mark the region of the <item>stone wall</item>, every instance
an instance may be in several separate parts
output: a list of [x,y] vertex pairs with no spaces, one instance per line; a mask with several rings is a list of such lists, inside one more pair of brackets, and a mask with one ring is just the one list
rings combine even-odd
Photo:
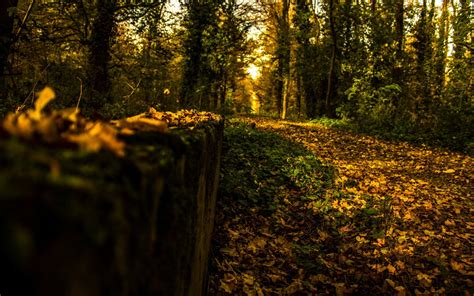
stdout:
[[140,133],[127,138],[127,157],[121,158],[107,152],[94,154],[42,146],[32,146],[13,139],[0,141],[0,295],[201,295],[206,293],[208,261],[219,173],[223,126],[223,121],[206,123],[195,129],[175,129],[170,133]]

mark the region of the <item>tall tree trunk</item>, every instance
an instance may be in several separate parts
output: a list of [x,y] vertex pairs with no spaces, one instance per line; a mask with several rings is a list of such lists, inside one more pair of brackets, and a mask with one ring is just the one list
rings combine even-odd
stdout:
[[468,40],[468,36],[472,28],[470,22],[470,18],[471,10],[469,0],[459,0],[460,6],[460,10],[454,21],[453,39],[454,47],[454,57],[457,59],[462,59],[467,48],[470,47],[472,52],[472,45],[467,44]]
[[212,86],[212,78],[208,66],[208,62],[204,56],[205,52],[204,35],[206,28],[215,21],[215,15],[216,3],[197,0],[189,0],[187,6],[187,13],[188,19],[186,23],[186,29],[188,33],[188,37],[185,41],[185,61],[183,78],[182,80],[181,95],[183,102],[183,107],[190,107],[207,108],[212,102],[209,97],[209,93]]
[[200,69],[202,68],[201,62],[202,62],[201,56],[203,48],[202,43],[202,35],[204,30],[203,20],[200,20],[199,13],[200,8],[198,3],[192,2],[188,9],[188,13],[190,18],[189,24],[187,30],[190,31],[188,39],[185,41],[186,45],[185,50],[186,61],[185,65],[181,91],[182,103],[185,108],[192,104],[196,94],[195,93],[198,86]]
[[[405,67],[404,60],[404,45],[405,41],[404,30],[404,0],[396,0],[395,7],[395,31],[396,51],[395,56],[396,60],[392,67],[392,77],[393,81],[401,85],[403,84],[405,75],[404,68]],[[398,99],[395,103],[399,103]]]
[[442,5],[442,9],[441,16],[439,20],[439,35],[435,57],[436,58],[434,68],[435,66],[436,84],[436,93],[438,96],[441,95],[442,88],[445,86],[446,82],[445,75],[447,58],[448,46],[449,23],[448,0],[443,0]]
[[221,109],[225,106],[225,102],[227,93],[228,75],[226,70],[224,68],[223,73],[223,77],[221,93],[220,98],[217,104],[216,109],[217,110],[223,110]]
[[277,51],[278,66],[277,75],[278,73],[277,90],[277,105],[280,118],[285,119],[287,111],[288,103],[288,87],[290,76],[290,57],[291,53],[290,44],[289,12],[290,8],[290,0],[283,0],[282,3],[281,18],[279,24],[279,31]]
[[114,0],[97,0],[95,3],[95,16],[92,23],[91,37],[89,43],[88,70],[88,81],[91,92],[91,97],[86,105],[93,113],[101,110],[104,104],[111,101],[111,97],[110,93],[111,85],[108,69],[109,63],[111,59],[110,50],[110,45],[115,25],[115,18],[114,14],[116,9],[116,5]]
[[[303,89],[302,84],[302,80],[301,73],[297,73],[296,76],[296,106],[298,118],[301,116],[301,105]],[[298,70],[297,68],[297,72],[301,72]]]
[[9,14],[9,9],[17,6],[19,0],[1,0],[0,3],[0,86],[2,89],[1,93],[3,93],[4,82],[6,68],[9,54],[11,49],[13,33],[12,34],[14,19],[13,15]]
[[404,33],[404,0],[397,0],[396,15],[395,17],[396,19],[395,27],[396,31],[396,35],[397,47],[396,56],[398,60],[402,60],[403,58]]
[[325,112],[327,115],[331,115],[330,99],[332,99],[334,91],[335,68],[337,49],[338,49],[337,40],[337,36],[335,27],[334,10],[334,0],[329,0],[329,18],[332,43],[331,55],[330,66],[328,74],[327,89],[325,101]]
[[283,89],[282,108],[281,119],[286,119],[287,113],[288,104],[289,88],[289,77],[287,76],[285,76],[283,80]]
[[306,115],[311,118],[314,117],[315,102],[314,104],[314,81],[310,78],[308,76],[314,75],[311,70],[311,66],[314,62],[313,58],[310,54],[314,49],[308,40],[315,34],[313,32],[315,24],[310,22],[310,15],[312,15],[311,2],[306,0],[297,0],[296,3],[294,20],[295,26],[298,31],[296,35],[297,48],[295,57],[296,63],[296,105],[298,112],[298,116],[300,116],[302,111],[306,111]]
[[146,37],[145,46],[142,53],[142,57],[144,61],[144,66],[145,74],[143,78],[143,92],[144,100],[150,104],[153,103],[152,99],[153,87],[154,89],[152,78],[153,80],[153,68],[151,64],[151,58],[152,44],[153,36],[151,32],[149,32]]

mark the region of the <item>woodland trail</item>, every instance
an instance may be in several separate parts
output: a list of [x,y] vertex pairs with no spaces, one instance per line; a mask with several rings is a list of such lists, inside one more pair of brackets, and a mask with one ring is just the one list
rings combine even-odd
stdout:
[[333,185],[317,197],[302,198],[302,193],[291,187],[279,187],[279,194],[282,198],[275,211],[270,213],[262,212],[257,204],[241,206],[230,197],[223,196],[219,204],[216,226],[215,248],[211,276],[211,294],[262,295],[472,295],[474,270],[473,241],[473,194],[474,158],[462,154],[399,142],[382,141],[373,137],[354,134],[318,125],[258,118],[240,118],[240,122],[255,123],[257,130],[267,131],[304,146],[325,164],[334,168]]

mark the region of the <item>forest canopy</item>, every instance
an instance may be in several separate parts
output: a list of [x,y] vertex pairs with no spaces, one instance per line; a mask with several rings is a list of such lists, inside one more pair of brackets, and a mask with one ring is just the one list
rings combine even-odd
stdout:
[[458,149],[473,150],[473,67],[472,8],[469,0],[440,1],[382,0],[219,0],[155,1],[73,0],[55,1],[33,0],[9,0],[0,2],[0,76],[1,94],[0,113],[5,114],[32,105],[36,92],[47,85],[54,88],[58,96],[56,107],[79,106],[86,115],[103,118],[119,118],[139,113],[153,106],[164,111],[185,108],[207,110],[223,113],[255,113],[293,119],[338,118],[361,131],[432,142]]

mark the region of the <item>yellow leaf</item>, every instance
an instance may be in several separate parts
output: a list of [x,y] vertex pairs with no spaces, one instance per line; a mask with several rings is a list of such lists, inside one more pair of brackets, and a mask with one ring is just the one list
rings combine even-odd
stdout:
[[403,270],[405,267],[405,263],[401,261],[396,261],[395,263],[398,268],[398,269]]
[[37,120],[41,118],[41,112],[48,103],[55,98],[55,93],[52,88],[46,86],[43,90],[38,93],[38,98],[35,102],[35,109],[33,113],[33,118]]
[[387,267],[387,270],[390,271],[388,272],[392,274],[396,273],[397,270],[396,269],[393,265],[389,264]]
[[300,280],[298,279],[296,279],[288,286],[284,289],[284,294],[288,295],[297,293],[298,292],[302,291],[303,287],[303,286]]
[[220,251],[222,253],[228,255],[232,257],[238,257],[239,255],[237,251],[235,250],[237,249],[231,248],[221,248]]
[[397,287],[396,286],[396,283],[392,280],[387,278],[387,279],[384,280],[393,288]]
[[432,231],[426,229],[422,231],[424,232],[424,233],[429,236],[433,236],[436,234],[434,233],[436,232]]
[[89,123],[86,127],[86,132],[81,134],[63,135],[69,141],[75,143],[82,149],[92,152],[97,152],[103,149],[110,151],[114,153],[118,156],[125,156],[125,143],[121,141],[116,138],[117,132],[114,128],[104,123],[96,122],[98,123]]
[[234,285],[231,283],[226,283],[222,281],[220,283],[220,289],[225,291],[227,293],[232,294],[234,289]]
[[70,135],[65,135],[65,139],[69,141],[70,142],[75,143],[82,149],[91,152],[99,152],[102,146],[101,143],[97,141],[95,137],[89,134],[83,133],[84,134]]
[[251,275],[244,273],[243,273],[242,277],[244,284],[249,285],[253,285],[255,280],[255,278]]
[[444,222],[445,225],[450,226],[454,226],[456,225],[455,221],[448,219]]
[[256,286],[255,289],[257,293],[257,296],[264,296],[264,294],[262,290],[259,286]]
[[335,284],[334,284],[336,291],[336,295],[339,296],[343,296],[345,292],[346,288],[345,290],[345,284],[343,283],[337,283]]
[[452,260],[451,259],[450,264],[453,270],[460,272],[463,272],[464,270],[464,266],[463,264],[458,262],[454,260]]
[[328,283],[330,282],[330,278],[322,274],[320,274],[316,275],[310,276],[310,282],[313,284],[315,284],[319,282],[324,283]]
[[423,287],[430,287],[432,282],[432,280],[430,276],[426,274],[420,273],[416,275],[416,277]]
[[56,123],[52,117],[47,117],[43,118],[37,122],[37,132],[42,136],[43,140],[49,143],[52,143],[58,139],[58,132]]
[[27,139],[31,138],[34,132],[34,128],[32,120],[26,115],[23,113],[18,116],[16,123],[16,126],[17,130],[15,134],[23,137]]
[[397,238],[398,243],[402,244],[407,240],[405,235],[402,235]]
[[282,281],[283,279],[283,277],[281,275],[271,274],[269,276],[268,274],[268,279],[269,277],[271,281],[274,282]]
[[453,169],[448,169],[442,172],[445,173],[449,173],[447,174],[454,173],[455,173],[455,170]]
[[406,291],[404,287],[402,286],[398,286],[396,287],[395,288],[396,292],[397,291],[396,295],[399,296],[404,296],[406,295]]
[[153,119],[143,117],[139,117],[142,115],[126,118],[125,120],[113,121],[113,124],[121,129],[129,129],[142,131],[149,132],[165,132],[168,130],[168,126],[166,122],[161,120]]

